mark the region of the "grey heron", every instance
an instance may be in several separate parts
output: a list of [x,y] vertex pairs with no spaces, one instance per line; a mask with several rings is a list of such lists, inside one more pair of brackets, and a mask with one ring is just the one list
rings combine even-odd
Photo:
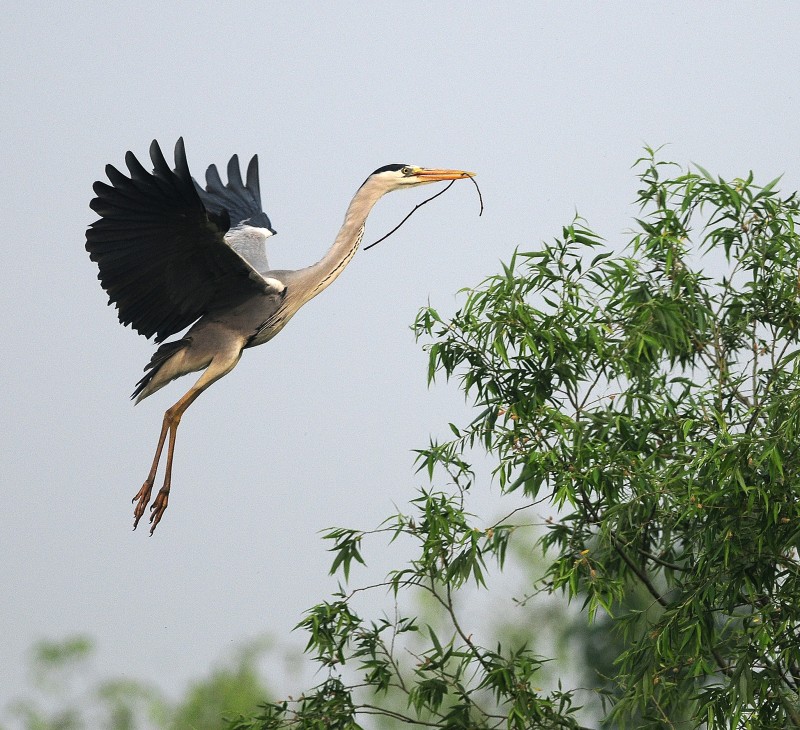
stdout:
[[[149,146],[153,170],[150,174],[131,152],[126,153],[127,176],[111,165],[105,167],[110,184],[96,181],[90,207],[101,217],[86,230],[86,249],[98,266],[100,283],[117,309],[119,321],[159,344],[132,395],[137,403],[182,375],[202,371],[202,375],[177,402],[165,411],[151,470],[134,499],[134,530],[148,507],[165,443],[167,448],[164,481],[150,508],[151,536],[168,505],[177,428],[185,411],[204,390],[235,367],[245,349],[265,343],[277,335],[302,306],[333,283],[354,256],[363,238],[365,222],[375,203],[387,192],[431,183],[473,177],[473,173],[459,170],[423,168],[406,164],[393,164],[378,168],[362,184],[351,201],[333,244],[319,262],[298,270],[273,270],[268,265],[264,242],[275,233],[261,205],[257,155],[251,159],[243,182],[237,155],[230,159],[224,184],[214,164],[207,169],[205,189],[191,177],[182,138],[175,144],[175,169],[170,169],[156,140]],[[163,341],[189,327],[185,334],[172,341]]]

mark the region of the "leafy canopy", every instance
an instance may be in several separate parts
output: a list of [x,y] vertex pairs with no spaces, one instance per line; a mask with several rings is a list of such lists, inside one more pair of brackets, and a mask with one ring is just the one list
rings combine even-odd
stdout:
[[[257,716],[240,719],[233,728],[359,728],[372,715],[395,727],[405,724],[441,728],[575,728],[590,722],[633,727],[773,728],[800,726],[800,562],[800,368],[800,243],[797,196],[781,196],[775,180],[759,187],[751,176],[726,182],[697,167],[687,172],[648,151],[638,163],[641,210],[624,251],[608,245],[579,218],[536,251],[517,251],[502,271],[467,293],[462,309],[447,319],[428,306],[414,323],[430,354],[429,377],[455,378],[477,410],[472,422],[452,426],[452,440],[432,443],[417,456],[434,484],[377,530],[331,529],[333,569],[347,579],[354,562],[363,562],[363,539],[374,532],[411,541],[415,554],[386,579],[393,592],[427,594],[437,613],[435,620],[402,615],[371,621],[359,617],[346,590],[311,609],[300,625],[309,633],[308,650],[326,671],[324,682],[294,700],[265,705]],[[480,646],[463,622],[458,598],[468,584],[483,586],[489,569],[502,570],[509,546],[523,536],[518,508],[496,524],[465,513],[464,491],[479,488],[470,464],[475,447],[486,449],[503,494],[523,495],[528,506],[549,505],[557,511],[537,537],[548,565],[532,589],[582,600],[585,623],[605,621],[621,644],[610,674],[587,679],[603,701],[601,718],[579,709],[581,694],[574,689],[540,689],[546,660],[526,645],[502,640]],[[647,597],[644,611],[628,600],[635,590]]]

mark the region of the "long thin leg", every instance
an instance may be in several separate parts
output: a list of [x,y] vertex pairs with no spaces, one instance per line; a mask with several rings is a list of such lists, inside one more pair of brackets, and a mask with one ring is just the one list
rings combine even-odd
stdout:
[[170,425],[169,412],[168,410],[164,416],[162,427],[157,447],[151,469],[143,485],[132,501],[137,503],[134,513],[135,516],[133,529],[135,530],[149,502],[152,489],[155,479],[163,448]]
[[151,525],[150,534],[152,535],[156,527],[168,505],[168,499],[171,486],[171,481],[174,452],[178,424],[180,417],[174,423],[169,433],[169,444],[168,448],[164,482],[156,497],[151,509],[151,514],[150,519]]
[[168,505],[168,500],[170,491],[174,451],[178,426],[184,412],[191,404],[213,381],[207,382],[199,388],[199,382],[189,391],[168,411],[170,415],[169,436],[164,482],[150,508],[151,512],[150,519],[151,527],[150,532],[151,536],[155,529]]
[[133,499],[137,503],[134,512],[134,528],[135,530],[148,504],[166,439],[169,434],[164,482],[150,508],[151,512],[150,519],[151,526],[150,533],[152,535],[168,505],[168,500],[171,484],[172,469],[177,429],[185,411],[207,387],[233,369],[240,359],[244,341],[237,342],[238,347],[215,357],[198,380],[187,393],[165,412],[158,444],[151,469],[142,487]]

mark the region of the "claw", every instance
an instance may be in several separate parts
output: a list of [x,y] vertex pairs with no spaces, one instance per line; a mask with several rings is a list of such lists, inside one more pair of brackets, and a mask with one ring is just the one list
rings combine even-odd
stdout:
[[132,503],[138,501],[134,511],[134,524],[133,529],[136,529],[140,520],[143,515],[150,500],[151,491],[154,481],[147,479],[139,491],[132,500]]
[[151,537],[168,505],[169,489],[162,488],[158,493],[153,503],[150,508],[151,512],[150,519],[151,526],[150,533]]

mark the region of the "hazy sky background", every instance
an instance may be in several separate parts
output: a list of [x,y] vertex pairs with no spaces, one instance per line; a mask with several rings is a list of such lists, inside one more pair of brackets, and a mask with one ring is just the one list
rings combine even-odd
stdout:
[[[151,680],[174,694],[240,641],[266,632],[282,643],[305,610],[334,588],[319,531],[331,525],[371,527],[411,499],[426,480],[413,472],[413,450],[468,413],[454,384],[426,388],[426,357],[408,329],[419,308],[429,301],[446,313],[458,307],[457,291],[495,272],[516,246],[535,248],[579,212],[610,241],[624,241],[637,185],[630,167],[644,145],[670,144],[664,155],[728,176],[754,171],[763,183],[784,172],[783,190],[798,188],[799,5],[795,3],[647,3],[215,2],[63,3],[10,1],[1,25],[0,188],[4,226],[2,280],[2,507],[0,511],[0,709],[23,687],[26,650],[35,640],[88,632],[98,641],[98,672]],[[475,189],[464,182],[418,212],[396,235],[373,250],[360,253],[335,285],[305,307],[273,342],[247,352],[237,368],[203,395],[182,420],[169,508],[154,537],[131,531],[133,498],[148,470],[164,410],[190,386],[188,377],[134,408],[128,397],[154,347],[117,322],[83,247],[93,183],[130,148],[143,160],[154,136],[167,151],[184,135],[190,167],[197,177],[211,161],[223,166],[231,154],[260,155],[263,203],[278,231],[268,253],[275,268],[301,267],[318,259],[331,243],[355,188],[379,165],[396,162],[477,170],[487,210],[480,219]],[[367,242],[381,236],[432,191],[428,188],[392,194],[379,203],[367,226]],[[475,498],[487,514],[499,513],[497,485],[484,483]]]

